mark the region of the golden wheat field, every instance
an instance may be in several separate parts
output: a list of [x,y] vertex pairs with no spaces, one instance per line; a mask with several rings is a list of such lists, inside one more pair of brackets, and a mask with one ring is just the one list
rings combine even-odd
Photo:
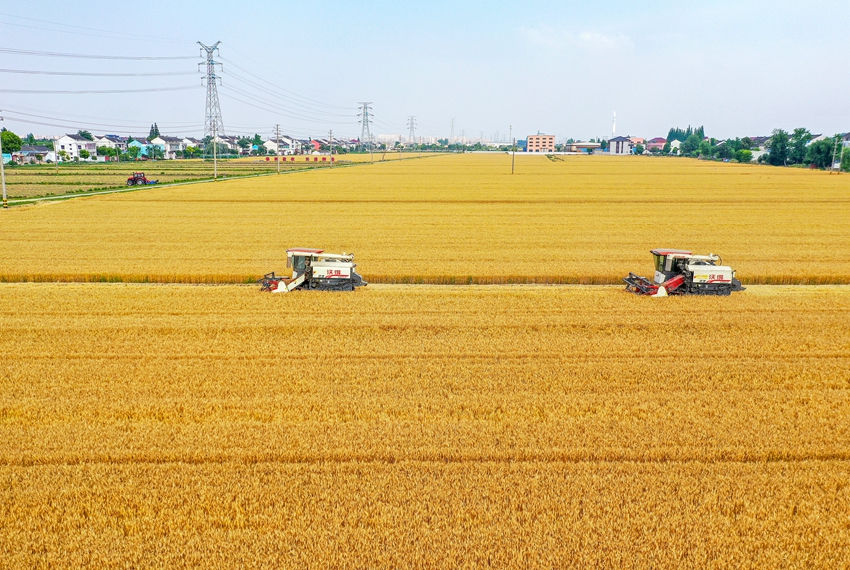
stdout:
[[[838,567],[850,560],[850,178],[817,172],[677,159],[521,156],[512,177],[508,155],[470,155],[423,157],[94,197],[0,211],[0,451],[0,567],[683,567]],[[729,297],[636,297],[613,285],[630,271],[652,275],[649,249],[661,246],[720,253],[748,288]],[[295,245],[353,252],[369,286],[350,293],[263,294],[251,282],[270,270],[284,271],[285,250]]]
[[463,566],[758,566],[837,567],[850,559],[850,288],[843,286],[755,286],[727,298],[640,298],[613,287],[551,286],[372,286],[350,294],[261,294],[252,286],[22,283],[0,285],[0,342],[3,389],[0,393],[0,565],[7,567],[80,566],[102,567]]
[[661,246],[693,249],[697,253],[715,252],[736,269],[743,283],[850,283],[850,177],[806,170],[646,157],[623,158],[568,156],[557,162],[538,155],[517,157],[517,174],[510,176],[510,157],[502,153],[433,156],[275,176],[173,187],[16,208],[3,213],[0,228],[0,280],[23,280],[195,282],[248,282],[272,270],[283,270],[284,249],[295,246],[322,247],[330,251],[353,251],[371,282],[472,283],[617,283],[629,270],[644,274],[652,270],[648,249]]

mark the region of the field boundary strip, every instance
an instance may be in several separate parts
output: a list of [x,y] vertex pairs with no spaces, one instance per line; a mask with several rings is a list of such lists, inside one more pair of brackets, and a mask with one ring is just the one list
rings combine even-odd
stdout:
[[388,160],[353,162],[338,162],[333,167],[326,165],[312,165],[302,168],[278,172],[255,173],[235,176],[221,176],[217,178],[208,178],[142,186],[114,187],[106,189],[101,189],[46,196],[37,196],[29,198],[10,198],[7,203],[11,206],[20,206],[39,202],[62,201],[78,198],[117,193],[124,193],[196,184],[218,182],[268,176],[275,176],[284,174],[288,175],[318,170],[322,170],[388,163],[439,156],[441,154],[432,154],[424,156],[408,157]]
[[[243,285],[256,284],[262,276],[260,272],[250,275],[188,273],[184,275],[160,274],[84,273],[77,274],[61,273],[28,273],[10,272],[0,274],[0,283],[107,283],[177,285]],[[372,285],[467,286],[517,286],[521,285],[558,286],[614,286],[623,284],[622,276],[588,275],[547,275],[531,277],[527,275],[501,275],[487,276],[442,275],[422,276],[406,275],[364,274],[364,278]],[[787,286],[850,285],[850,274],[825,276],[785,275],[781,276],[755,275],[743,280],[744,286],[755,285]]]
[[679,453],[673,450],[645,455],[602,451],[598,453],[588,452],[555,452],[551,453],[525,452],[501,454],[459,454],[448,451],[407,456],[391,454],[356,454],[344,453],[323,455],[251,454],[242,455],[218,454],[188,456],[166,455],[158,457],[129,455],[121,456],[20,457],[0,459],[0,467],[27,467],[89,465],[110,464],[114,465],[137,464],[159,465],[182,464],[240,464],[244,465],[261,464],[311,465],[334,464],[456,464],[543,463],[547,464],[620,463],[647,464],[718,464],[789,463],[850,461],[850,451],[845,450],[826,452],[805,452],[774,450],[761,452],[744,450],[720,450],[705,454],[685,452]]

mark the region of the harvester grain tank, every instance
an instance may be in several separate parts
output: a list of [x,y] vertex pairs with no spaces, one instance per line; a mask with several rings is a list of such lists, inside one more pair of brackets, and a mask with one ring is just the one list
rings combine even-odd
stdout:
[[286,293],[297,289],[310,290],[353,291],[356,287],[368,285],[355,270],[354,255],[347,253],[338,254],[327,253],[320,249],[306,248],[292,248],[287,250],[287,267],[293,268],[291,278],[277,276],[274,272],[267,274],[260,280],[261,290],[277,293]]
[[734,291],[741,291],[745,289],[735,276],[735,272],[731,267],[723,265],[720,256],[714,254],[704,255],[695,255],[690,251],[674,249],[655,249],[650,251],[654,256],[655,271],[653,280],[631,273],[624,279],[626,290],[643,295],[658,296],[692,294],[701,295],[729,295]]

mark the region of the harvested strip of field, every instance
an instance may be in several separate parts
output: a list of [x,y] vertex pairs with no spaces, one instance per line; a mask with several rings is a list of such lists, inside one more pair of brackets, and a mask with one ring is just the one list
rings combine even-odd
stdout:
[[[211,161],[206,163],[195,160],[189,161],[162,161],[151,163],[96,164],[79,167],[63,165],[58,169],[47,166],[21,166],[9,169],[8,176],[8,196],[12,199],[54,195],[106,188],[124,188],[129,175],[135,170],[143,170],[149,179],[164,183],[213,179],[213,166]],[[223,178],[277,173],[276,163],[255,158],[250,162],[223,161],[218,167],[218,177]],[[286,162],[281,164],[280,172],[290,172],[325,166],[320,163],[307,162],[302,158],[301,162]]]
[[256,563],[332,565],[354,560],[365,566],[441,559],[449,564],[622,563],[627,551],[637,564],[834,565],[849,556],[850,460],[850,287],[754,287],[728,298],[641,298],[612,287],[368,287],[351,294],[261,294],[252,287],[0,284],[1,351],[0,447],[0,552],[14,567],[46,564],[135,565],[199,563],[230,566]]
[[847,177],[793,169],[711,163],[685,159],[570,157],[555,163],[542,156],[521,157],[516,175],[511,177],[507,155],[454,155],[345,168],[327,168],[286,176],[271,176],[74,200],[67,203],[17,208],[2,213],[0,228],[0,281],[115,281],[212,283],[250,282],[273,270],[283,272],[286,247],[302,246],[354,252],[362,274],[371,282],[428,283],[617,283],[630,271],[651,276],[653,268],[648,250],[655,247],[689,248],[698,253],[719,253],[745,283],[850,283],[850,197]]
[[[6,168],[8,195],[11,199],[53,195],[69,192],[80,192],[101,186],[110,188],[124,186],[129,175],[135,170],[144,170],[149,179],[155,179],[162,183],[209,179],[213,178],[214,167],[212,160],[189,159],[110,163],[63,163],[58,168],[54,165],[25,165]],[[218,177],[224,178],[293,171],[330,166],[330,156],[280,156],[280,168],[273,157],[248,157],[219,160],[217,166]],[[370,155],[335,155],[335,163],[340,166],[370,161]],[[418,155],[396,153],[373,155],[372,160],[383,161],[413,158]]]

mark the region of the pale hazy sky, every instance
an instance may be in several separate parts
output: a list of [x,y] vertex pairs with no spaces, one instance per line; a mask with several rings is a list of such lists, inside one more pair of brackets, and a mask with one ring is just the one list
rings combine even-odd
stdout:
[[[96,134],[108,133],[145,135],[154,121],[165,135],[203,134],[205,90],[200,85],[198,42],[221,41],[222,83],[219,94],[226,133],[270,135],[276,122],[285,133],[301,136],[357,136],[356,102],[374,101],[375,134],[406,134],[407,116],[416,115],[417,136],[449,136],[453,118],[456,136],[506,139],[510,123],[519,139],[538,131],[579,139],[610,135],[612,112],[617,113],[617,133],[648,137],[666,135],[669,126],[705,125],[707,135],[720,138],[767,134],[774,128],[806,127],[816,133],[850,132],[850,76],[848,72],[850,1],[774,1],[633,2],[361,2],[172,2],[150,1],[87,4],[63,2],[5,3],[0,8],[0,109],[6,117],[5,126],[18,133],[55,134],[87,128]],[[184,56],[188,58],[160,61],[25,55],[14,50],[109,56]],[[90,91],[173,88],[187,89],[133,93],[45,94],[13,93],[8,90]],[[168,73],[164,75],[54,75],[58,73],[117,74]]]

